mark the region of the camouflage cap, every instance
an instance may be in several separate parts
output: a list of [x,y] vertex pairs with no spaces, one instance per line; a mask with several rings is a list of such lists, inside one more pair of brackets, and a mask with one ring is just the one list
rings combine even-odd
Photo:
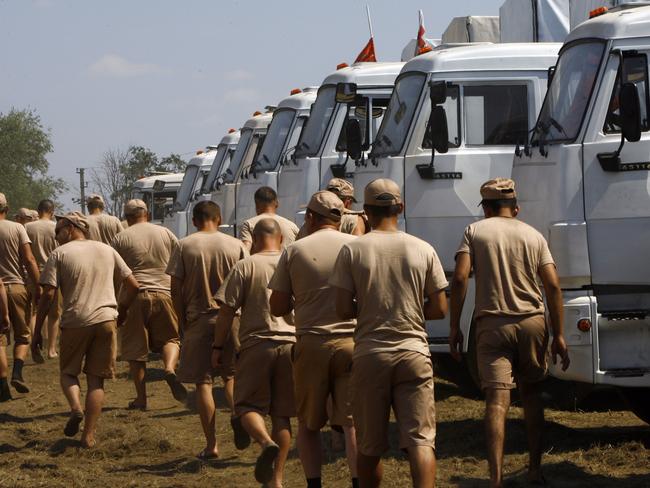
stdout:
[[482,198],[481,203],[485,201],[492,200],[515,199],[517,196],[515,189],[515,183],[512,179],[506,178],[495,178],[484,183],[479,190]]
[[56,215],[55,217],[57,221],[62,219],[67,221],[76,227],[87,233],[89,229],[89,223],[88,219],[85,215],[80,212],[74,211],[75,212],[70,212],[63,215]]
[[354,188],[352,184],[348,181],[344,179],[340,178],[333,178],[329,181],[326,189],[336,194],[340,199],[347,198],[351,198],[355,203],[356,201],[354,194]]

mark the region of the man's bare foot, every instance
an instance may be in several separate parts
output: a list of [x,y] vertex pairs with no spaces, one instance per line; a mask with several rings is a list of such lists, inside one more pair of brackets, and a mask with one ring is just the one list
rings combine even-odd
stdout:
[[217,459],[219,458],[219,454],[217,449],[216,447],[213,449],[204,448],[196,457],[199,459],[204,461]]
[[53,359],[58,357],[58,353],[55,351],[48,351],[47,355],[48,359]]
[[82,448],[87,449],[91,449],[95,447],[96,445],[96,441],[94,438],[90,437],[88,438],[82,438],[80,442]]

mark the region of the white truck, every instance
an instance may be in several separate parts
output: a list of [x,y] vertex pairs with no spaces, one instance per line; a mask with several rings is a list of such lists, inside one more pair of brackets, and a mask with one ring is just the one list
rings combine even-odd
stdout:
[[174,233],[178,238],[182,238],[188,235],[188,231],[191,227],[191,221],[190,210],[191,202],[195,199],[199,192],[204,180],[206,179],[216,155],[216,146],[208,146],[205,151],[198,151],[196,155],[188,162],[180,189],[175,203],[169,216],[165,218],[164,225]]
[[242,170],[255,161],[264,141],[268,127],[272,119],[272,111],[264,112],[255,112],[251,118],[247,120],[240,130],[240,137],[237,147],[227,168],[223,167],[220,175],[214,183],[211,195],[211,200],[218,204],[221,210],[222,221],[221,230],[231,235],[236,236],[236,195]]
[[310,109],[316,98],[317,88],[310,87],[303,89],[295,89],[291,91],[290,96],[282,100],[273,114],[264,142],[258,155],[248,166],[243,167],[237,190],[236,221],[237,229],[246,220],[256,215],[254,200],[254,194],[261,186],[267,186],[277,190],[278,175],[289,163],[303,128],[309,116]]
[[[291,161],[283,166],[278,178],[278,195],[280,204],[278,213],[300,225],[305,217],[301,207],[307,204],[312,194],[325,186],[333,176],[350,178],[355,168],[355,161],[347,156],[347,134],[353,128],[359,129],[363,139],[360,144],[362,156],[368,151],[377,131],[390,97],[395,79],[404,63],[377,62],[373,63],[357,63],[349,67],[342,67],[324,79]],[[365,157],[359,156],[360,160],[365,161]]]
[[[362,201],[364,187],[372,180],[382,177],[391,178],[402,187],[405,210],[399,225],[406,231],[432,244],[437,251],[446,274],[450,276],[455,268],[454,256],[466,226],[482,217],[477,190],[484,181],[499,176],[511,176],[513,151],[518,143],[523,146],[534,124],[546,91],[548,68],[555,64],[560,45],[556,43],[482,44],[451,47],[439,46],[433,51],[416,57],[407,63],[397,79],[393,95],[367,161],[356,168],[353,181],[358,200]],[[427,321],[427,329],[432,353],[448,354],[449,320]],[[462,322],[467,352],[471,335],[473,286],[471,281]],[[476,378],[475,365],[467,354],[468,368]]]
[[540,113],[529,141],[515,156],[512,175],[517,183],[522,219],[535,227],[547,238],[560,275],[565,307],[565,336],[570,349],[571,364],[567,372],[552,366],[552,374],[558,378],[590,384],[620,387],[635,414],[650,423],[650,262],[648,250],[650,239],[650,92],[648,84],[648,58],[650,54],[650,7],[616,7],[581,24],[571,32],[562,48]]
[[165,217],[173,209],[183,177],[183,173],[175,174],[163,174],[150,176],[139,179],[134,184],[132,192],[132,198],[143,200],[148,205],[150,221],[155,224],[162,225]]

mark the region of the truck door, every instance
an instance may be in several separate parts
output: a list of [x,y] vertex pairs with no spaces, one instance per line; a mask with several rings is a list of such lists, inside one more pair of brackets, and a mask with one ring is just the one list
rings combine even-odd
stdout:
[[[610,53],[583,147],[584,199],[589,255],[594,291],[598,299],[599,312],[624,312],[650,310],[650,260],[648,256],[650,245],[650,135],[648,87],[648,52],[634,50],[615,50]],[[626,142],[620,153],[619,161],[613,165],[605,163],[604,155],[617,151],[621,142],[619,92],[624,83],[634,84],[640,102],[641,138],[638,142]]]

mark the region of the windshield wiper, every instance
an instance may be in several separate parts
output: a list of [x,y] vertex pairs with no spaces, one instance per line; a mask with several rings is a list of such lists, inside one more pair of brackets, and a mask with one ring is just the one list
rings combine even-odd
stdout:
[[550,125],[554,127],[559,132],[563,133],[567,138],[568,136],[568,135],[560,123],[556,121],[553,117],[549,117],[549,119]]

